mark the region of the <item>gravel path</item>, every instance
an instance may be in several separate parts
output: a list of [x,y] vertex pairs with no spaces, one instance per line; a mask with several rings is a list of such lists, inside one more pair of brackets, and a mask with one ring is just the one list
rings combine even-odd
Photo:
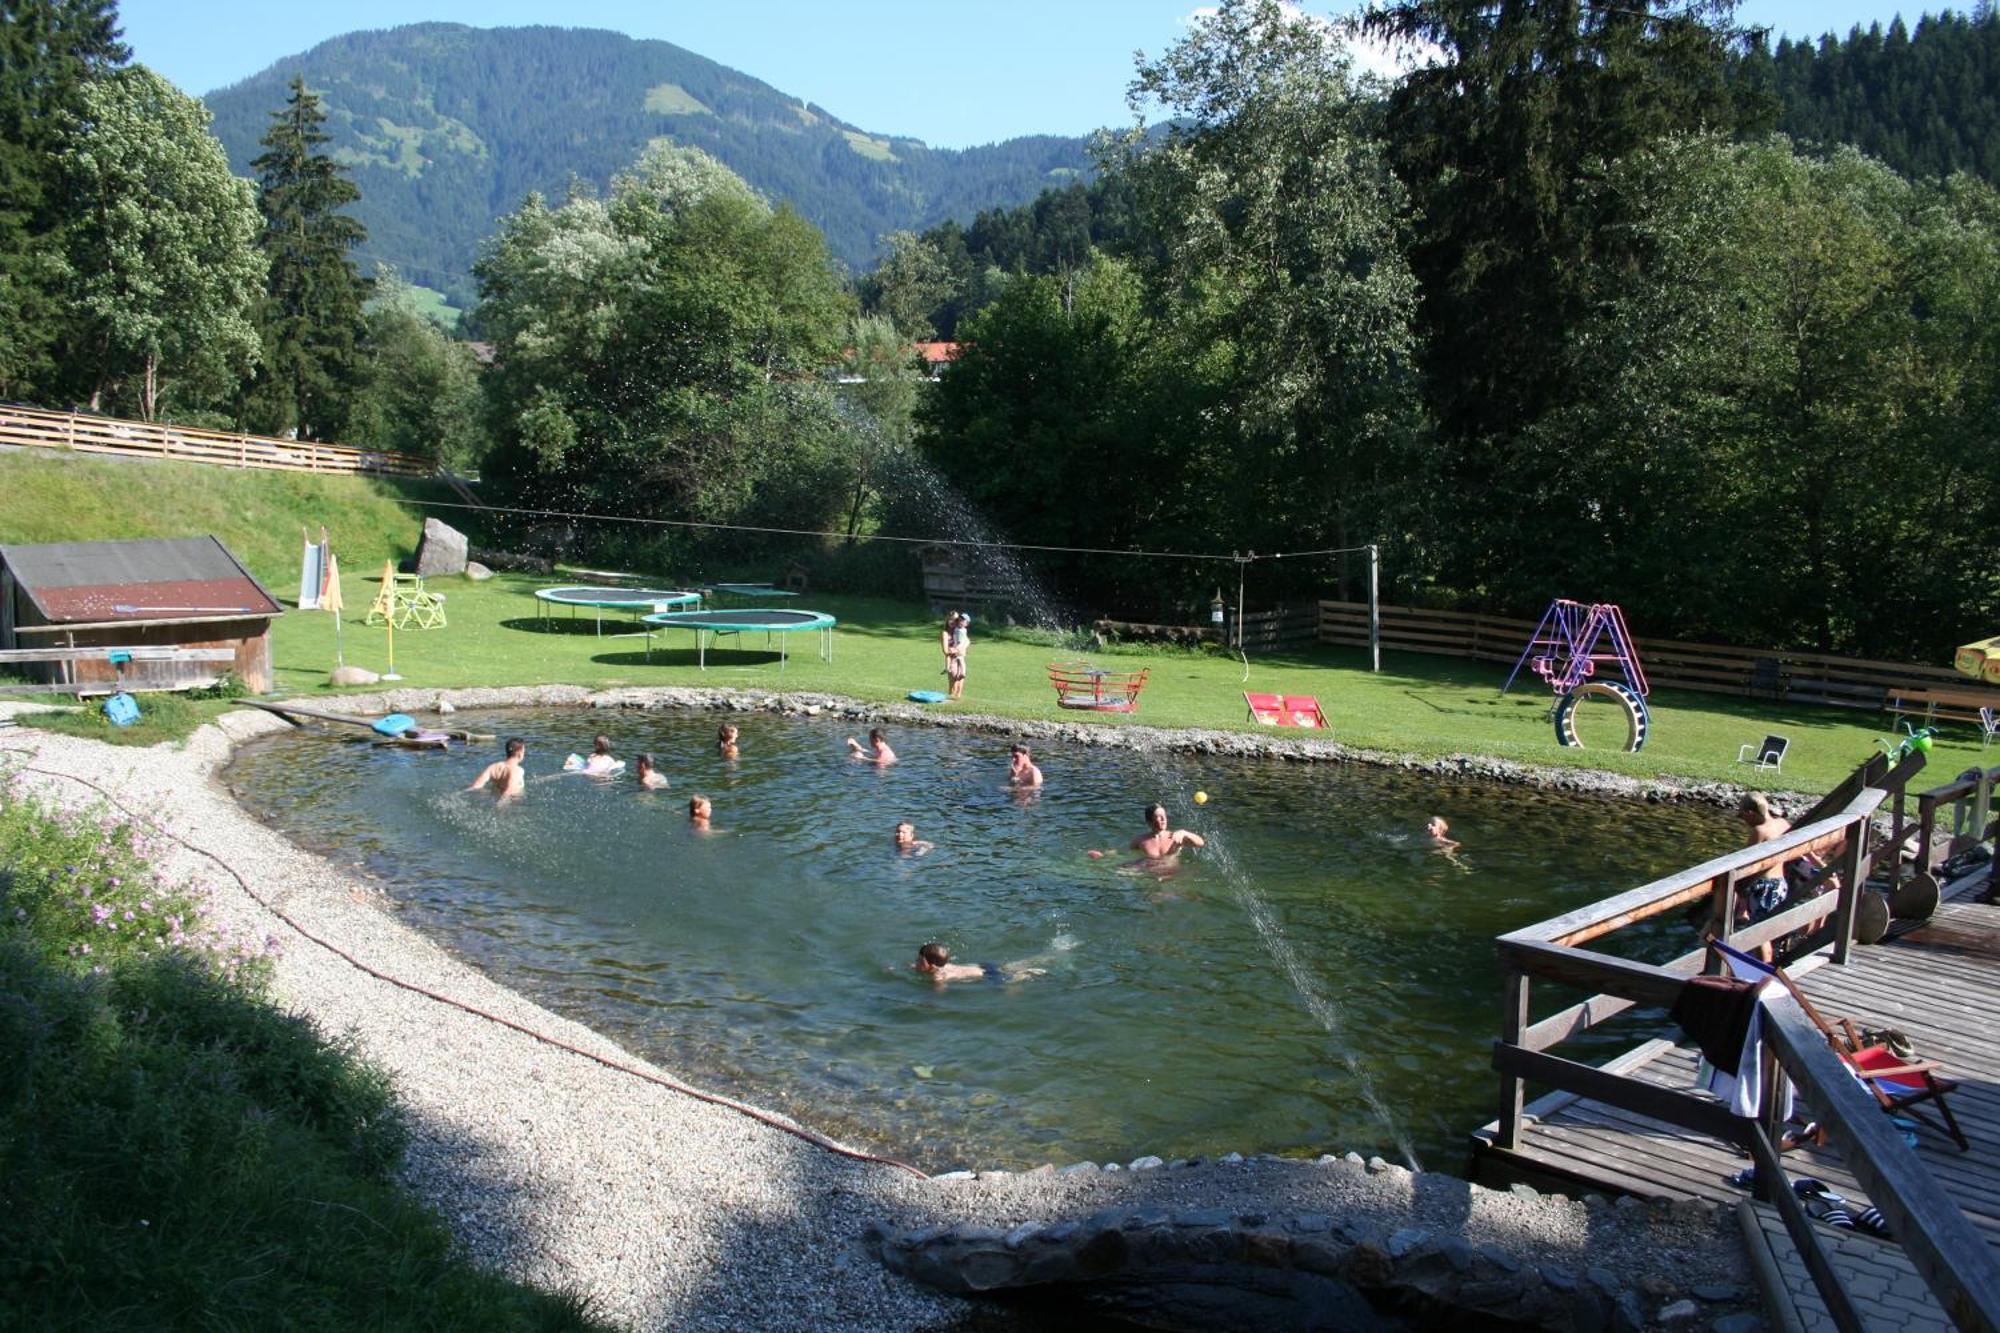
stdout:
[[[1140,1172],[988,1173],[977,1179],[923,1181],[892,1167],[849,1160],[727,1108],[704,1103],[376,978],[294,931],[203,858],[177,849],[161,866],[166,875],[214,885],[218,910],[236,924],[282,940],[273,987],[280,1003],[313,1016],[328,1034],[351,1033],[365,1054],[391,1072],[413,1114],[407,1179],[444,1213],[467,1253],[528,1282],[585,1292],[599,1315],[629,1329],[936,1329],[960,1324],[975,1308],[887,1273],[863,1242],[871,1222],[902,1228],[968,1219],[1008,1226],[1031,1219],[1080,1218],[1114,1205],[1363,1214],[1391,1228],[1413,1219],[1544,1260],[1613,1266],[1631,1283],[1670,1267],[1676,1281],[1745,1282],[1740,1245],[1708,1215],[1613,1213],[1564,1200],[1495,1194],[1444,1176],[1274,1161]],[[114,793],[119,803],[234,867],[272,908],[377,970],[431,989],[612,1061],[653,1069],[615,1044],[506,990],[396,921],[379,893],[254,821],[215,778],[235,744],[285,726],[266,714],[231,713],[178,746],[136,750],[32,730],[31,705],[0,705],[0,747],[35,768],[83,777]],[[66,805],[90,805],[99,794],[71,782],[29,774],[29,780]]]

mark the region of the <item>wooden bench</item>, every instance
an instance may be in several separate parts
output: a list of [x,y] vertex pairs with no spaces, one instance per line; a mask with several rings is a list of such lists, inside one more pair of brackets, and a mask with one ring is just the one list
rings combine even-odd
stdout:
[[1096,667],[1086,661],[1052,663],[1048,668],[1048,675],[1060,708],[1104,712],[1134,712],[1137,708],[1139,694],[1149,675],[1149,668],[1132,671],[1114,671]]
[[1926,724],[1938,721],[1981,723],[1980,709],[1984,707],[2000,708],[2000,691],[1981,691],[1938,689],[1906,689],[1892,686],[1889,692],[1888,709],[1900,719],[1905,716],[1920,716]]
[[1783,693],[1784,701],[1813,703],[1833,706],[1881,710],[1887,706],[1888,691],[1881,685],[1826,679],[1799,678],[1794,676]]

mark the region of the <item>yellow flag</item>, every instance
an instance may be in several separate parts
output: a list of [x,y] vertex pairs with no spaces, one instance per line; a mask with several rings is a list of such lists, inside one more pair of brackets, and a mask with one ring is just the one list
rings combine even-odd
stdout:
[[319,604],[320,609],[337,613],[344,609],[337,558],[330,550],[326,559],[324,585],[321,591]]

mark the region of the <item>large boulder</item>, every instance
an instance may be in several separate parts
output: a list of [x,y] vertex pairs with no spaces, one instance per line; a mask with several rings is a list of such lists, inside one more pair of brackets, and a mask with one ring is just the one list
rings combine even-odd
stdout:
[[459,575],[465,572],[468,561],[468,540],[464,535],[438,519],[426,518],[417,555],[416,572],[421,577]]
[[374,684],[380,681],[380,676],[374,672],[357,666],[346,665],[336,668],[330,675],[328,683],[331,687],[340,688]]

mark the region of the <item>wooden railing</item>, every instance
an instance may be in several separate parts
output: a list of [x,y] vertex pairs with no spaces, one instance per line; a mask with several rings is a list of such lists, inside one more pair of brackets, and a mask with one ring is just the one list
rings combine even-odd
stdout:
[[[1497,939],[1505,982],[1501,1035],[1493,1054],[1502,1094],[1494,1146],[1515,1153],[1522,1147],[1526,1084],[1530,1081],[1657,1119],[1741,1147],[1757,1162],[1757,1196],[1777,1208],[1837,1326],[1859,1333],[1864,1323],[1790,1185],[1778,1148],[1776,1075],[1780,1072],[1802,1091],[1924,1279],[1960,1328],[2000,1328],[2000,1284],[1991,1252],[1789,996],[1773,996],[1767,1007],[1767,1115],[1763,1120],[1740,1119],[1712,1100],[1550,1053],[1558,1044],[1636,1006],[1672,1007],[1687,979],[1705,966],[1705,948],[1657,965],[1622,958],[1585,946],[1676,908],[1711,898],[1720,937],[1747,949],[1804,930],[1815,948],[1831,945],[1835,964],[1846,962],[1856,910],[1871,864],[1871,825],[1877,810],[1924,766],[1919,753],[1890,769],[1886,756],[1871,760],[1790,832]],[[1739,929],[1734,910],[1737,887],[1811,850],[1825,856],[1841,872],[1841,888]],[[1537,1022],[1531,1019],[1532,987],[1537,980],[1582,988],[1590,997]]]
[[[1802,701],[1886,708],[1890,691],[1942,687],[1976,691],[1976,685],[1947,666],[1887,662],[1808,652],[1639,638],[1635,642],[1653,686],[1735,694],[1756,692]],[[1388,649],[1458,657],[1509,665],[1519,660],[1537,622],[1475,613],[1386,606],[1380,607],[1381,645]],[[1365,602],[1320,601],[1320,640],[1326,643],[1365,646],[1368,642],[1368,607]],[[2000,707],[2000,691],[1991,691],[1988,701]]]
[[0,405],[0,445],[63,449],[86,454],[162,458],[242,468],[341,474],[360,474],[426,477],[436,474],[436,464],[419,456],[395,452],[211,431],[190,427]]

